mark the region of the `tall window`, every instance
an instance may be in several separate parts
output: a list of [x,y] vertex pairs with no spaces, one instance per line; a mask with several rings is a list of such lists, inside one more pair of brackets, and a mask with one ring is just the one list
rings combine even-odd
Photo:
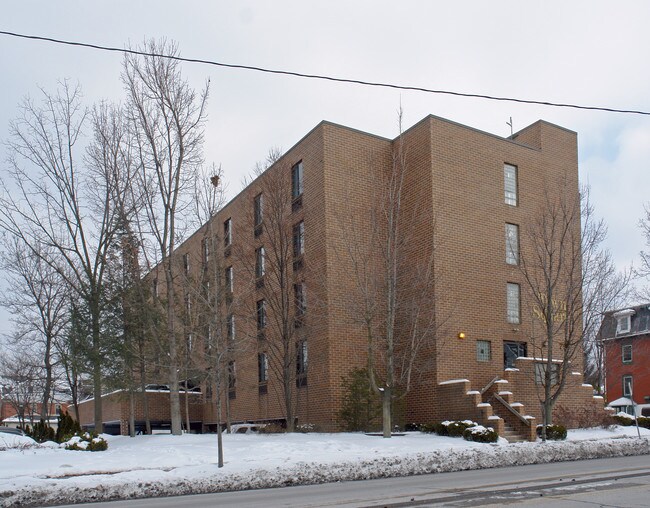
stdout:
[[154,297],[159,297],[159,285],[158,280],[159,279],[155,278],[153,280],[153,285],[152,289]]
[[255,250],[256,255],[255,274],[258,279],[263,277],[265,273],[265,251],[263,246]]
[[506,256],[506,263],[513,265],[517,265],[519,261],[519,229],[518,225],[506,223],[505,228]]
[[266,309],[265,300],[261,300],[257,301],[256,309],[257,319],[257,326],[258,330],[263,330],[266,325]]
[[308,364],[308,345],[307,341],[303,340],[296,344],[296,383],[298,387],[306,385],[306,380]]
[[630,375],[625,375],[627,376],[623,376],[622,380],[623,384],[623,396],[628,397],[632,397],[633,393],[633,377]]
[[505,203],[513,206],[517,206],[518,202],[518,170],[516,166],[508,164],[504,164],[504,179]]
[[190,257],[189,253],[187,253],[183,255],[183,266],[185,275],[189,275],[190,271]]
[[631,363],[632,361],[632,346],[633,345],[629,344],[627,345],[623,345],[622,348],[622,362],[625,363]]
[[617,335],[627,333],[629,333],[631,329],[631,314],[621,316],[617,317],[617,324],[616,333]]
[[254,197],[254,224],[256,227],[261,225],[263,220],[263,196],[261,193]]
[[296,317],[303,316],[306,311],[307,304],[306,297],[306,288],[304,282],[294,284],[295,310]]
[[236,366],[235,361],[230,361],[228,364],[228,384],[229,398],[235,398],[236,382]]
[[233,276],[233,268],[234,267],[230,266],[225,269],[225,290],[231,293],[233,292],[234,285]]
[[476,357],[477,361],[486,362],[491,360],[491,342],[483,340],[478,340],[476,344]]
[[204,238],[203,240],[202,238],[202,247],[203,261],[206,265],[209,261],[210,257],[210,247],[209,243],[208,238]]
[[303,191],[303,165],[302,160],[292,167],[291,173],[292,179],[292,199],[297,199],[302,195]]
[[228,314],[227,319],[227,338],[231,340],[235,339],[235,319],[233,314]]
[[507,323],[518,324],[520,323],[520,288],[519,284],[513,283],[507,283]]
[[304,254],[304,221],[301,221],[293,227],[293,251],[294,257],[298,257]]
[[258,353],[258,383],[266,383],[268,380],[268,358],[266,353]]
[[228,219],[224,221],[224,245],[227,247],[231,245],[232,241],[232,220],[233,219],[229,218]]

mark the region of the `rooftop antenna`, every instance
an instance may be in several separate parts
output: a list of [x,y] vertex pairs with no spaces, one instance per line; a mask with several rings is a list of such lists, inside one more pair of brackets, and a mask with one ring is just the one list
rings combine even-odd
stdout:
[[511,116],[509,119],[509,122],[506,122],[507,125],[510,126],[511,134],[510,138],[511,137],[513,136],[513,121]]

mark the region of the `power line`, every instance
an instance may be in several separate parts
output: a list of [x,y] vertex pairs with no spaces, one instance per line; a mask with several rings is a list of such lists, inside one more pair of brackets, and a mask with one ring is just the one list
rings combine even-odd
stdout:
[[646,111],[583,105],[507,97],[495,96],[484,94],[468,93],[446,90],[439,90],[422,87],[360,80],[315,74],[310,74],[292,71],[265,68],[240,64],[233,64],[201,59],[190,58],[145,52],[131,49],[105,46],[87,43],[63,40],[40,36],[22,34],[0,30],[0,35],[5,35],[15,37],[99,50],[144,56],[166,58],[183,62],[203,64],[226,68],[239,69],[311,79],[323,80],[351,84],[394,89],[481,99],[556,107],[629,114],[645,115],[650,116],[650,112]]

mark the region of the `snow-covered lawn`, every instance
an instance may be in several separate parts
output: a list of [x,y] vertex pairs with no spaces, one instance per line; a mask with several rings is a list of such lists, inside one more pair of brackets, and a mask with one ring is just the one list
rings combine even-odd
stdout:
[[216,467],[217,448],[215,435],[161,435],[136,437],[106,436],[110,448],[103,452],[67,451],[53,444],[29,446],[27,438],[0,433],[0,506],[9,506],[137,497],[168,493],[195,493],[400,475],[584,458],[609,455],[629,455],[650,452],[650,431],[641,428],[643,439],[636,439],[636,427],[615,427],[611,430],[597,429],[570,431],[566,442],[508,444],[503,438],[496,444],[483,444],[429,434],[411,433],[389,439],[352,433],[326,434],[224,435],[225,468]]

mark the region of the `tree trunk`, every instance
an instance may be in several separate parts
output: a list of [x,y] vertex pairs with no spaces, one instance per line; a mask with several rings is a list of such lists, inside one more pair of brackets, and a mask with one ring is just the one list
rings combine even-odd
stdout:
[[[216,382],[217,406],[217,433],[218,455],[218,467],[220,468],[224,466],[223,457],[223,443],[222,439],[221,416],[222,418],[221,384],[218,378]],[[228,400],[228,395],[226,392],[226,400]],[[220,377],[220,373],[216,376]]]
[[44,358],[44,364],[46,376],[45,377],[45,383],[43,391],[43,395],[41,411],[41,418],[44,422],[48,422],[49,407],[52,388],[52,370],[53,370],[51,362],[51,339],[49,336],[46,340],[46,346]]
[[129,390],[129,437],[135,437],[135,400],[134,393],[131,387]]
[[383,438],[390,438],[392,430],[391,409],[392,395],[390,387],[384,387],[381,393],[382,397],[382,412],[383,434]]
[[148,398],[146,392],[146,372],[143,354],[143,347],[141,341],[139,342],[140,356],[140,386],[142,395],[143,403],[143,410],[145,422],[145,431],[147,435],[151,435],[151,423],[149,413]]

